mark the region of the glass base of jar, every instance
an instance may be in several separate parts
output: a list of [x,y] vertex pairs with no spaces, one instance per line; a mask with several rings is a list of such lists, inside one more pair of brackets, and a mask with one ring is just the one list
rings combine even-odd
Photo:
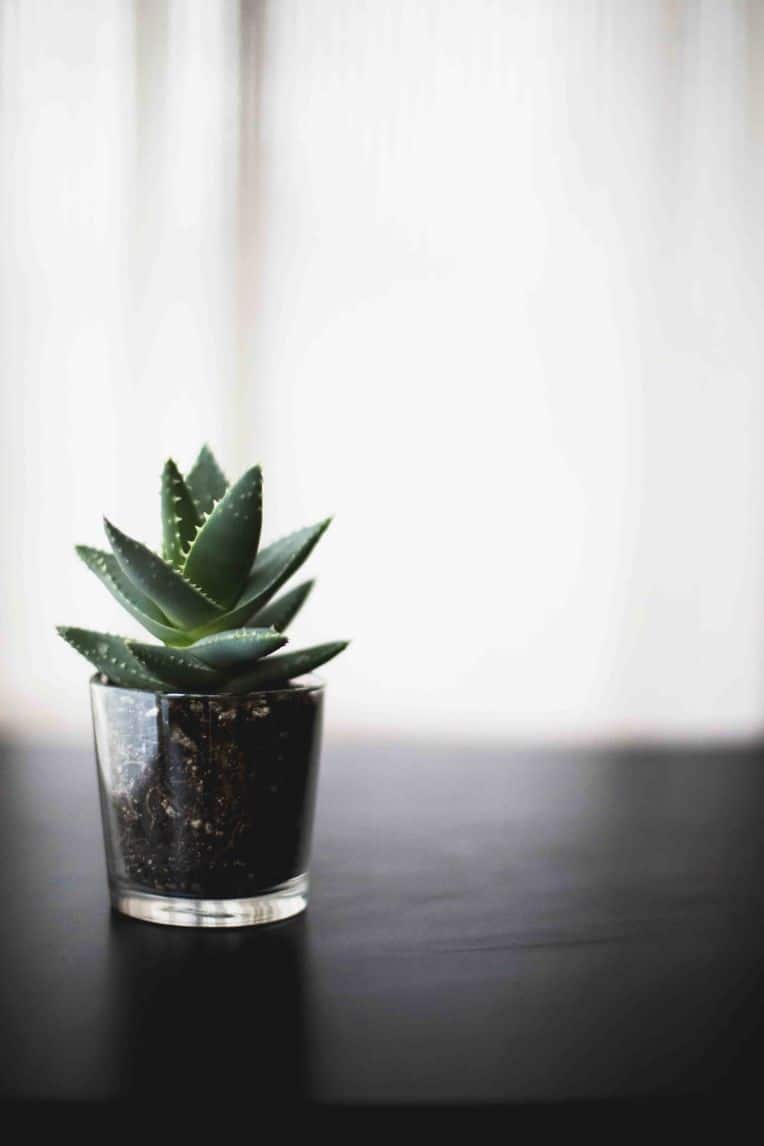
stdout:
[[304,911],[308,905],[309,877],[304,873],[252,897],[223,899],[198,899],[155,894],[117,888],[111,890],[111,905],[122,914],[147,922],[166,925],[192,927],[235,927],[252,926],[285,920]]

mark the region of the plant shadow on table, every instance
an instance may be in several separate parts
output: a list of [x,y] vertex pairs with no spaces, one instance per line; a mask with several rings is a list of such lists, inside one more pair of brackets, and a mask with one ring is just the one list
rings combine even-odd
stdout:
[[305,951],[307,922],[304,917],[257,928],[207,931],[142,924],[112,912],[108,938],[109,989],[114,1027],[112,1033],[121,1093],[139,1093],[143,1099],[215,1099],[237,1105],[248,1100],[300,1097],[309,1089],[305,995]]

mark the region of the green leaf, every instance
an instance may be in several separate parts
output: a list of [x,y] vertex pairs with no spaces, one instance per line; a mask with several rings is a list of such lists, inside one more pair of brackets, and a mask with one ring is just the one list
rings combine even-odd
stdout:
[[157,605],[143,593],[124,575],[114,555],[91,546],[79,545],[74,549],[86,566],[98,576],[116,596],[120,603],[124,605],[123,597],[142,615],[167,626],[167,619]]
[[164,559],[179,569],[182,566],[188,549],[202,521],[185,481],[173,459],[168,459],[163,470],[161,482],[161,501]]
[[223,670],[235,669],[240,672],[247,666],[286,644],[287,638],[272,629],[266,628],[240,628],[204,638],[190,647],[188,652],[211,667]]
[[104,519],[106,532],[119,566],[132,583],[158,605],[173,625],[186,629],[192,629],[208,622],[220,611],[220,606],[187,580],[169,564],[143,544],[130,538]]
[[303,528],[272,544],[259,553],[241,596],[234,608],[198,629],[194,635],[198,639],[204,636],[243,625],[261,608],[265,605],[284,583],[305,561],[330,523],[331,517],[312,526]]
[[256,556],[259,543],[262,517],[262,474],[259,466],[253,466],[228,491],[206,519],[196,535],[187,554],[182,570],[184,577],[198,585],[210,596],[227,608],[233,605],[241,592]]
[[221,674],[208,667],[185,650],[171,649],[161,645],[152,645],[130,640],[128,646],[135,659],[151,673],[157,675],[174,687],[184,690],[191,690],[205,692],[213,691],[222,679]]
[[242,694],[285,683],[320,666],[336,656],[348,646],[349,642],[339,641],[311,647],[306,649],[268,658],[262,661],[252,670],[227,682],[225,691],[236,694]]
[[284,594],[257,612],[249,620],[249,625],[257,627],[273,627],[281,632],[285,630],[302,606],[310,593],[315,583],[313,580],[309,580]]
[[216,502],[222,499],[228,487],[228,483],[213,454],[209,447],[205,444],[202,448],[191,470],[186,479],[186,483],[201,518],[212,512]]
[[75,547],[78,555],[84,563],[101,581],[117,601],[153,635],[168,644],[186,644],[190,641],[181,631],[171,627],[169,622],[155,603],[143,593],[124,575],[114,555],[92,547],[80,545]]
[[87,659],[114,684],[123,687],[155,691],[163,687],[162,682],[142,665],[133,655],[122,637],[69,626],[58,626],[57,631],[72,647]]

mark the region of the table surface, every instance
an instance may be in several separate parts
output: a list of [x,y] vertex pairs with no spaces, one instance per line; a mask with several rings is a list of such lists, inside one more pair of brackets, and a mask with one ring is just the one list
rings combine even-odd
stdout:
[[12,1099],[82,1100],[194,1096],[200,1101],[244,1096],[252,1104],[305,1100],[344,1104],[517,1103],[758,1095],[763,1050],[764,754],[762,747],[641,749],[515,749],[392,743],[327,744],[322,769],[314,846],[312,903],[305,917],[267,927],[214,931],[160,927],[117,917],[108,908],[93,760],[87,750],[4,748],[0,808],[2,1094]]

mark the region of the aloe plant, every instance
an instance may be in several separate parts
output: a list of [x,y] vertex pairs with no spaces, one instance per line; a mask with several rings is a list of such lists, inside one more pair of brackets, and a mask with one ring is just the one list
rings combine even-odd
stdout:
[[338,641],[291,652],[277,653],[288,643],[284,631],[308,597],[314,582],[305,582],[277,597],[278,591],[303,564],[332,520],[326,519],[260,549],[262,513],[262,476],[260,466],[250,468],[230,487],[208,446],[203,447],[187,477],[170,458],[163,468],[161,490],[162,553],[157,553],[104,520],[111,551],[77,545],[76,553],[116,599],[161,645],[70,626],[58,626],[58,633],[115,685],[152,691],[181,691],[240,694],[280,685],[323,664],[343,650],[348,642]]

